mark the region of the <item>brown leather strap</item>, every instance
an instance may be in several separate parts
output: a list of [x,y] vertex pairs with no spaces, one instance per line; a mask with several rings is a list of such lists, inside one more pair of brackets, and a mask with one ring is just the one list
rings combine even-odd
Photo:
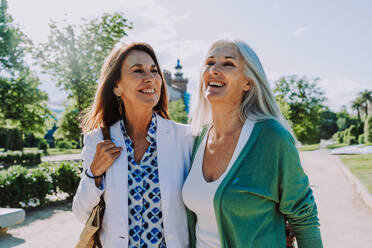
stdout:
[[104,140],[111,140],[110,132],[110,128],[106,126],[101,128]]

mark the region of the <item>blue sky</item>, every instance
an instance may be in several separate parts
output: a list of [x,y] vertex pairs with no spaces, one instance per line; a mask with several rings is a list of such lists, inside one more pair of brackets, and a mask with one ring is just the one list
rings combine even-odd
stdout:
[[[48,34],[48,20],[66,20],[70,23],[80,23],[80,18],[88,18],[96,17],[105,12],[122,11],[134,25],[125,41],[146,41],[154,47],[163,69],[172,70],[179,57],[184,68],[184,74],[190,81],[188,90],[192,93],[196,91],[202,57],[209,43],[219,38],[237,38],[245,41],[252,46],[259,56],[271,83],[283,75],[295,74],[321,78],[319,85],[326,93],[328,100],[327,105],[337,112],[343,104],[349,105],[359,91],[367,88],[372,89],[372,1],[362,0],[352,0],[309,1],[304,0],[256,1],[246,0],[232,1],[206,0],[200,1],[150,0],[123,1],[113,0],[66,0],[62,1],[50,0],[9,0],[9,10],[24,32],[36,43],[46,41]],[[48,92],[51,102],[62,102],[66,95],[54,88],[54,84],[44,76],[40,76],[43,82],[42,89]]]

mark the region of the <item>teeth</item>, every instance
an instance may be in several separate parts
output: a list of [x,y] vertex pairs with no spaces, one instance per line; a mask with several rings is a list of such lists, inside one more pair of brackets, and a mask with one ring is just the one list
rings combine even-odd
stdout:
[[214,86],[221,87],[225,85],[224,83],[216,82],[210,82],[209,81],[208,86]]
[[151,94],[155,93],[155,90],[153,89],[143,89],[145,90],[141,90],[141,92],[149,94]]

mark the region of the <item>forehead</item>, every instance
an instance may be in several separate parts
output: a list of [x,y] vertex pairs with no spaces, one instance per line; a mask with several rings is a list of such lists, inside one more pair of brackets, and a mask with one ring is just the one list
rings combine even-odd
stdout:
[[153,60],[149,54],[143,51],[137,50],[131,50],[126,57],[123,62],[123,66],[131,67],[132,66],[137,64],[148,65],[152,66],[151,65],[155,64]]
[[224,43],[223,44],[219,44],[212,47],[209,51],[207,55],[207,58],[212,56],[215,57],[224,57],[228,56],[230,57],[239,58],[240,56],[236,47],[234,44]]

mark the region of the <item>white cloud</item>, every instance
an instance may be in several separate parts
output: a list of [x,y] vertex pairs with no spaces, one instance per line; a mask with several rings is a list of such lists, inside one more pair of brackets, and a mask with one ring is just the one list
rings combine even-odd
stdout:
[[348,79],[322,79],[317,86],[325,90],[325,95],[329,100],[325,103],[334,111],[339,111],[344,104],[349,107],[351,102],[356,98],[358,93],[364,89],[361,84],[354,80]]
[[297,28],[295,32],[294,33],[295,36],[298,37],[302,35],[307,31],[312,28],[310,27],[312,26],[303,26],[305,27],[301,27]]

